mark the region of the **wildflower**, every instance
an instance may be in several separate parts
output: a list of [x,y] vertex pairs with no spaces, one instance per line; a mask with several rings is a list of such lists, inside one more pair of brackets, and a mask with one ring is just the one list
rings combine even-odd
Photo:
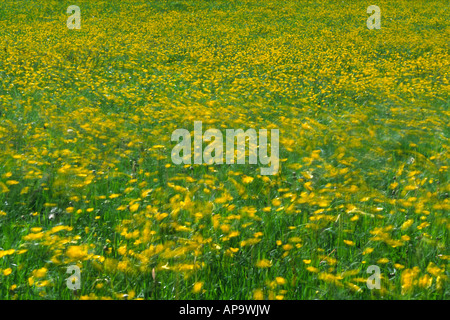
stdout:
[[10,268],[6,268],[8,269],[3,270],[3,275],[6,276],[10,275],[12,273],[12,269]]
[[401,230],[405,230],[410,227],[413,224],[414,220],[412,219],[410,219],[406,221],[402,224],[401,229]]
[[266,259],[261,259],[263,260],[259,260],[256,264],[257,267],[260,268],[268,268],[272,266],[272,262]]
[[318,273],[319,271],[319,269],[312,266],[309,266],[305,269],[308,271],[314,273]]
[[378,262],[376,263],[381,264],[385,264],[389,262],[389,259],[385,258],[382,258],[376,261]]
[[129,207],[130,212],[136,212],[138,209],[140,205],[139,203],[136,203],[132,205]]
[[433,278],[431,277],[427,274],[425,274],[419,279],[418,284],[420,287],[425,288],[429,288],[432,284]]
[[402,295],[409,293],[413,288],[414,281],[420,271],[418,267],[414,267],[413,269],[406,269],[402,272],[401,277],[401,291]]
[[252,182],[254,179],[253,177],[248,176],[244,176],[243,175],[242,180],[244,184],[248,184]]
[[86,248],[82,246],[70,246],[66,251],[66,255],[73,260],[83,260],[88,254]]
[[262,290],[260,289],[255,289],[253,293],[253,299],[256,300],[262,300],[264,299],[264,295]]
[[203,285],[203,282],[196,282],[193,286],[192,292],[195,294],[200,293],[201,290]]
[[339,286],[342,286],[342,284],[338,281],[342,279],[342,276],[337,276],[330,273],[324,272],[323,272],[318,275],[318,277],[319,279],[325,281],[325,282],[329,282]]
[[350,246],[354,246],[355,244],[353,241],[349,240],[343,240],[345,244],[349,245]]
[[48,269],[44,267],[33,271],[32,273],[34,278],[41,278],[45,277],[46,274],[48,270],[46,270]]

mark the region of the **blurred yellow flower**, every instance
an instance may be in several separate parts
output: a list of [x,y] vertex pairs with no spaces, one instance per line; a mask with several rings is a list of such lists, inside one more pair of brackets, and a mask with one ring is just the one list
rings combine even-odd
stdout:
[[257,267],[260,268],[268,268],[272,266],[272,262],[266,259],[261,259],[263,260],[259,260],[256,264]]
[[318,273],[319,271],[319,269],[312,266],[310,266],[305,269],[308,271],[314,273]]
[[132,205],[129,207],[130,212],[132,212],[132,213],[137,211],[140,205],[139,203],[136,203]]
[[264,299],[264,295],[262,290],[260,289],[255,289],[253,293],[253,299],[256,300],[262,300]]
[[385,264],[389,262],[389,259],[385,258],[382,258],[376,261],[378,262],[376,263],[381,264]]
[[73,260],[83,260],[88,254],[86,247],[82,246],[69,246],[66,251],[66,255]]
[[3,271],[3,275],[6,276],[10,275],[12,273],[12,269],[10,268],[5,269]]
[[48,269],[44,267],[33,271],[32,274],[34,278],[41,278],[45,277],[46,274],[48,270]]
[[244,176],[243,175],[242,180],[244,184],[248,184],[252,182],[254,179],[253,177],[248,176]]
[[194,283],[193,287],[192,292],[196,294],[201,292],[202,286],[203,286],[203,282],[197,282],[195,283]]
[[353,241],[349,240],[343,240],[345,244],[349,245],[350,246],[354,246],[355,244]]

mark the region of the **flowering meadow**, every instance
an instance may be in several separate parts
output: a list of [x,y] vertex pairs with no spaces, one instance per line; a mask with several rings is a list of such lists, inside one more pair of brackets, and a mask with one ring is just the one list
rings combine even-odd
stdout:
[[[450,14],[449,1],[375,1],[201,0],[0,1],[0,299],[245,299],[450,299],[449,232]],[[195,121],[202,121],[204,129],[279,129],[279,169],[276,175],[260,175],[260,164],[173,164],[171,133],[180,127],[192,131]],[[375,4],[381,8],[381,29],[367,29],[367,6]],[[67,28],[68,6],[77,4],[81,12],[81,29]],[[80,269],[80,289],[69,289],[70,265]],[[369,265],[380,268],[379,288],[369,287]]]

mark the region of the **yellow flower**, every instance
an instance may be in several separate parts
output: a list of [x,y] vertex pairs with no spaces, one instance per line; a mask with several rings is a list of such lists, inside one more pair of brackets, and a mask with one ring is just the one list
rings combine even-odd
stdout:
[[279,198],[276,198],[272,200],[272,205],[276,207],[280,206],[282,202],[281,202]]
[[360,292],[362,291],[360,287],[350,282],[346,283],[346,284],[352,291],[356,292]]
[[350,246],[354,246],[355,244],[353,241],[349,240],[343,240],[345,244],[349,245]]
[[10,268],[6,268],[8,269],[3,270],[3,275],[6,276],[10,275],[12,273],[12,269]]
[[66,230],[71,231],[72,229],[72,227],[65,226],[61,225],[57,226],[56,226],[51,229],[48,233],[49,234],[57,233],[58,232],[62,230]]
[[262,300],[264,299],[264,295],[262,290],[260,289],[255,289],[253,293],[253,299],[256,300]]
[[192,292],[196,294],[200,292],[202,288],[203,284],[203,282],[197,282],[195,283],[194,283],[193,287]]
[[409,241],[410,239],[411,238],[407,235],[403,235],[402,237],[401,235],[401,239],[404,241]]
[[415,278],[416,278],[420,271],[420,270],[417,266],[412,269],[406,269],[402,272],[401,277],[401,291],[402,295],[409,293],[412,290]]
[[8,172],[4,174],[3,177],[5,178],[9,178],[13,175],[12,172]]
[[73,207],[67,207],[66,210],[67,213],[73,213],[73,212],[75,208]]
[[398,182],[394,182],[392,183],[391,183],[389,187],[390,189],[394,189],[399,185]]
[[126,193],[129,193],[134,190],[134,187],[129,187],[125,189],[124,192],[124,193],[128,194]]
[[234,237],[239,236],[240,232],[238,231],[233,231],[229,233],[228,237],[230,238]]
[[0,185],[1,193],[6,193],[10,191],[7,187],[6,184],[5,184],[2,182],[0,182]]
[[382,258],[378,260],[377,263],[380,264],[385,264],[389,262],[389,259],[385,258]]
[[290,242],[297,243],[302,241],[300,237],[290,237],[288,241]]
[[66,255],[73,260],[82,260],[88,255],[87,250],[85,247],[81,246],[70,246],[66,251]]
[[48,270],[44,267],[40,269],[38,269],[33,271],[32,274],[34,278],[41,278],[45,277],[46,274]]
[[134,298],[135,296],[135,292],[134,290],[130,290],[128,293],[128,300],[130,300]]
[[443,274],[442,276],[438,276],[436,279],[436,289],[438,290],[442,290],[443,286],[443,281],[447,279]]
[[39,287],[43,287],[48,286],[50,285],[50,281],[49,280],[46,280],[42,281],[36,282],[36,286]]
[[433,278],[431,277],[427,274],[426,274],[420,278],[418,282],[419,287],[428,288],[432,285]]
[[343,285],[338,281],[341,280],[343,277],[339,275],[339,276],[330,273],[322,272],[324,273],[320,273],[318,277],[319,279],[324,281],[326,282],[333,283],[340,286]]
[[38,233],[32,233],[25,236],[22,238],[26,241],[33,240],[37,240],[41,239],[44,235],[43,231]]
[[126,261],[119,261],[117,265],[117,269],[122,272],[124,272],[128,271],[129,267],[129,263]]
[[272,266],[272,262],[266,259],[261,259],[263,260],[259,260],[256,264],[257,267],[260,268],[267,268]]
[[282,285],[283,285],[287,282],[286,281],[284,278],[280,277],[276,277],[276,280],[277,284]]
[[444,269],[441,269],[438,267],[432,262],[431,261],[427,267],[427,272],[431,274],[436,277],[440,276],[443,273]]
[[132,205],[129,207],[130,212],[132,212],[132,213],[137,211],[140,205],[139,203],[136,203]]
[[7,249],[9,250],[4,250],[0,251],[0,258],[7,255],[11,255],[15,253],[17,251],[14,249]]
[[412,219],[410,219],[406,221],[402,224],[401,229],[401,230],[405,230],[410,227],[413,224],[414,220]]
[[242,180],[244,184],[248,184],[252,182],[254,179],[253,177],[248,176],[244,176],[243,175]]
[[310,266],[305,269],[308,271],[314,273],[318,273],[319,271],[319,269],[312,266]]

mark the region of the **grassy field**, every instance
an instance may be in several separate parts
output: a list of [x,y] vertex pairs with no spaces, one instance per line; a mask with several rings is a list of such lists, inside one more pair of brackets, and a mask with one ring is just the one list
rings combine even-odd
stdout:
[[[85,1],[0,1],[0,299],[449,299],[449,212],[450,26],[448,1],[193,1]],[[280,129],[280,172],[274,176],[260,176],[259,164],[175,165],[171,159],[171,132],[182,127],[192,132],[194,121],[203,121],[203,129]],[[81,10],[81,30],[69,30],[66,25],[68,5],[78,5]],[[75,292],[66,286],[67,266],[81,267],[81,289]],[[374,4],[381,8],[381,30],[367,29],[367,6]],[[371,264],[381,268],[381,289],[369,289],[366,284]]]

